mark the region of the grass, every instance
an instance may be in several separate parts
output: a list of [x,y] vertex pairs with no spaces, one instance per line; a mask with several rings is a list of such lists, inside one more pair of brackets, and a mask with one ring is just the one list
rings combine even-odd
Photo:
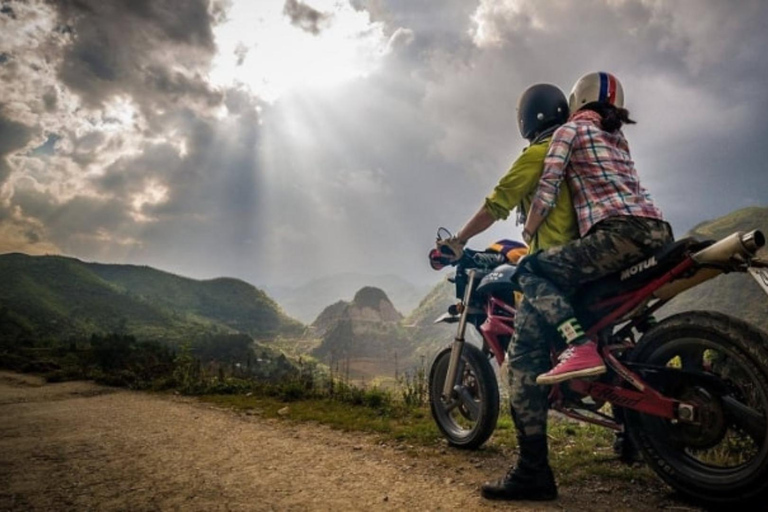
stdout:
[[304,422],[317,422],[344,431],[356,431],[380,434],[385,438],[424,445],[437,445],[442,438],[428,411],[423,408],[386,407],[374,408],[363,406],[355,406],[328,399],[315,399],[287,402],[275,398],[238,395],[204,395],[199,398],[203,401],[242,412],[251,411],[264,418],[279,418],[287,421]]
[[[343,431],[361,432],[378,435],[383,440],[393,441],[408,446],[443,448],[445,443],[433,420],[427,407],[410,408],[399,405],[376,409],[362,405],[357,406],[326,399],[314,399],[286,402],[278,398],[238,395],[204,395],[199,398],[205,402],[244,413],[291,422],[315,422]],[[598,480],[607,484],[624,484],[641,485],[658,484],[658,480],[649,468],[639,464],[631,465],[620,463],[612,452],[613,432],[599,426],[580,423],[559,417],[550,417],[548,431],[551,463],[562,486]],[[456,458],[503,459],[506,464],[507,456],[517,448],[516,432],[509,414],[502,411],[492,437],[481,450],[473,452],[450,450]],[[429,451],[419,453],[419,457],[429,456]]]

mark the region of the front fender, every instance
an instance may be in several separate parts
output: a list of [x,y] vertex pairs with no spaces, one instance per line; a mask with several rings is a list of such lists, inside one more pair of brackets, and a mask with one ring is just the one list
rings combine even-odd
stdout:
[[433,324],[444,323],[452,324],[454,323],[458,323],[460,319],[460,315],[453,315],[447,312],[434,320]]

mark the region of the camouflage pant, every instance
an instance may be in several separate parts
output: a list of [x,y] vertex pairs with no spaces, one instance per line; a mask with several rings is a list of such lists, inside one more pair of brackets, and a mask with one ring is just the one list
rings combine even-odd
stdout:
[[554,327],[576,315],[569,299],[580,286],[625,268],[651,254],[673,241],[671,229],[666,222],[636,217],[616,217],[599,222],[586,236],[562,246],[538,252],[523,261],[517,276],[524,298],[517,311],[515,322],[516,332],[508,350],[508,365],[510,389],[510,409],[519,435],[527,436],[545,434],[549,388],[535,384],[536,376],[551,369],[550,347],[561,348],[565,344]]

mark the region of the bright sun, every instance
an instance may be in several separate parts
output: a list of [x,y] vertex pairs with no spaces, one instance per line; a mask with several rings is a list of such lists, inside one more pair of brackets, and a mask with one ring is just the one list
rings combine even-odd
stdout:
[[288,16],[283,13],[285,0],[253,1],[242,0],[234,2],[226,21],[215,30],[218,50],[211,78],[220,85],[244,84],[265,101],[273,101],[288,92],[313,88],[330,87],[367,74],[374,70],[385,51],[387,41],[379,24],[371,23],[366,12],[355,11],[349,4],[333,0],[312,0],[305,5],[325,15],[317,35],[292,24]]

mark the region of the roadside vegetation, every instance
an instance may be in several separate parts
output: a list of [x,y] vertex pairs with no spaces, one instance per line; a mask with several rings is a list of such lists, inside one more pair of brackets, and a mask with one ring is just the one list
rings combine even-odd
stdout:
[[62,340],[4,336],[0,335],[0,368],[41,375],[51,382],[74,380],[93,380],[102,384],[141,390],[165,390],[174,389],[186,394],[200,394],[211,391],[222,392],[235,392],[262,382],[290,382],[292,377],[300,373],[299,369],[282,354],[254,342],[249,336],[240,334],[218,334],[202,335],[185,344],[175,345],[138,339],[130,335],[115,333],[104,335],[95,334],[88,337],[70,337]]

